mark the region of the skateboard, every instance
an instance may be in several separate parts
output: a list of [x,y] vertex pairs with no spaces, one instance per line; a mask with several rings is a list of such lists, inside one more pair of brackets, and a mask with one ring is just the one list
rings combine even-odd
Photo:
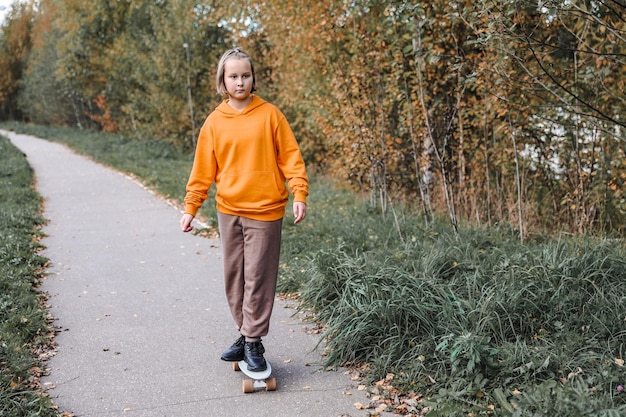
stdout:
[[240,371],[250,378],[242,381],[242,389],[243,393],[251,393],[258,389],[265,388],[266,391],[276,391],[276,380],[274,377],[270,377],[272,370],[270,363],[266,359],[267,365],[266,371],[256,372],[249,371],[246,362],[242,360],[238,362],[232,362],[233,371]]

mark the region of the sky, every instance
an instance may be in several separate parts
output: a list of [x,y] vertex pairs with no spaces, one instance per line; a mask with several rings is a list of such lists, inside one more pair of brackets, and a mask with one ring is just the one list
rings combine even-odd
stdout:
[[10,5],[15,1],[13,0],[0,0],[0,22],[3,22],[4,20],[5,15],[9,12],[10,9]]

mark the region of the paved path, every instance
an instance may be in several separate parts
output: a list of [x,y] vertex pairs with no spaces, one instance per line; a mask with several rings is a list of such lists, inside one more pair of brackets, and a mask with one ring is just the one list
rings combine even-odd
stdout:
[[353,407],[356,402],[369,402],[346,373],[321,371],[319,354],[313,351],[317,338],[302,331],[305,325],[293,317],[294,312],[285,301],[277,300],[269,334],[264,341],[278,384],[278,391],[243,394],[241,388],[242,375],[233,372],[229,364],[220,361],[219,355],[237,336],[223,293],[220,241],[182,233],[178,226],[180,212],[124,175],[75,154],[64,146],[28,136],[0,131],[25,153],[36,174],[38,190],[45,199],[45,256],[50,259],[50,275],[41,288],[50,294],[50,309],[60,330],[57,337],[58,353],[49,361],[50,375],[43,380],[59,408],[78,417],[101,416],[147,417],[262,416],[295,416],[320,417],[369,415]]

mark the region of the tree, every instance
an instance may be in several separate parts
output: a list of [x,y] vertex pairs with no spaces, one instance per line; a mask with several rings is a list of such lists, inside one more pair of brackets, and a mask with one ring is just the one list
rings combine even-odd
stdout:
[[59,60],[57,47],[61,37],[59,30],[54,27],[53,23],[57,17],[54,1],[46,0],[41,0],[34,15],[34,23],[32,31],[32,49],[28,58],[26,69],[20,82],[21,86],[18,99],[18,107],[27,120],[40,124],[65,125],[81,127],[86,127],[90,125],[90,121],[84,113],[84,103],[72,79],[68,78],[60,79],[56,77]]
[[[490,15],[493,23],[490,31],[482,32],[480,38],[484,44],[498,45],[508,62],[498,75],[501,84],[508,85],[507,102],[524,118],[516,122],[527,141],[523,146],[530,166],[529,178],[535,185],[527,199],[535,202],[536,216],[556,220],[556,224],[567,224],[579,233],[606,227],[599,221],[598,213],[604,213],[619,200],[617,195],[606,191],[610,187],[606,180],[622,176],[615,171],[613,163],[603,155],[601,149],[615,149],[615,158],[623,154],[618,142],[623,141],[624,122],[619,116],[625,114],[624,83],[619,81],[625,74],[622,34],[626,28],[626,23],[621,16],[625,6],[615,2],[610,3],[577,1],[571,2],[548,2],[538,9],[534,3],[497,1],[481,3],[482,12]],[[544,202],[547,197],[550,202],[547,206]]]
[[[104,130],[117,131],[136,138],[158,138],[174,142],[188,149],[193,149],[194,126],[199,126],[208,112],[217,102],[211,75],[219,57],[230,40],[227,31],[221,27],[226,18],[219,2],[201,5],[189,0],[177,2],[155,2],[144,0],[125,2],[113,2],[62,0],[42,0],[39,17],[40,21],[49,23],[39,27],[38,34],[42,41],[31,58],[21,103],[32,116],[43,122],[54,120],[59,123],[84,125],[95,124]],[[194,94],[200,110],[192,121],[187,110],[188,93]],[[43,106],[54,100],[53,90],[62,91],[56,100],[64,99],[65,106]],[[42,93],[48,96],[40,101]]]
[[31,48],[31,40],[33,12],[31,3],[14,2],[0,29],[1,33],[0,40],[0,119],[21,119],[22,116],[18,109],[17,102],[19,87]]
[[[26,115],[43,122],[90,124],[138,138],[159,138],[192,150],[196,133],[194,129],[221,99],[214,94],[213,77],[217,60],[227,47],[242,46],[255,57],[260,93],[283,109],[298,137],[306,162],[349,182],[356,190],[368,193],[374,209],[394,215],[399,202],[421,209],[426,223],[439,213],[446,213],[454,229],[464,220],[482,224],[509,223],[524,237],[539,230],[565,229],[579,234],[597,230],[626,232],[626,201],[624,197],[624,129],[626,69],[624,4],[620,1],[584,0],[532,2],[528,0],[384,1],[302,0],[296,3],[285,0],[199,3],[189,0],[176,2],[139,0],[102,2],[96,0],[41,0],[35,29],[30,18],[16,24],[32,53],[0,55],[0,65],[7,68],[6,91],[16,92],[21,79],[20,105]],[[16,37],[5,32],[2,42],[17,50]],[[12,71],[25,63],[28,56],[28,70]]]

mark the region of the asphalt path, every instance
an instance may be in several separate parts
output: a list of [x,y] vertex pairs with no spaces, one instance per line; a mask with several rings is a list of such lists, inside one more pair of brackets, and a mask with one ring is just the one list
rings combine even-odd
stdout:
[[220,240],[182,233],[178,225],[180,211],[127,176],[76,154],[63,145],[6,131],[0,131],[25,153],[35,172],[38,192],[44,197],[45,237],[43,243],[50,266],[42,288],[49,296],[49,309],[55,319],[57,352],[48,362],[49,374],[42,381],[59,409],[79,417],[110,417],[297,416],[320,417],[369,415],[368,411],[356,409],[355,403],[368,404],[365,393],[345,370],[322,370],[320,354],[314,349],[320,337],[309,332],[289,301],[277,299],[268,336],[264,340],[267,358],[272,365],[278,385],[277,391],[244,394],[241,387],[244,376],[219,359],[221,352],[233,342],[237,333],[227,307],[223,288]]

